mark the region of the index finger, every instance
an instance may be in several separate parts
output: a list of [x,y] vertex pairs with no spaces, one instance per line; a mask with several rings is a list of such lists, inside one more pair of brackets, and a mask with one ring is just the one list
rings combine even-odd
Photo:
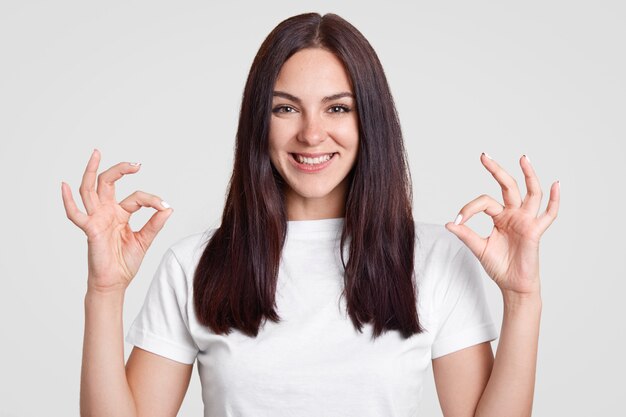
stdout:
[[111,167],[107,170],[101,173],[98,177],[97,193],[101,202],[110,201],[115,201],[115,182],[121,178],[126,174],[137,173],[141,165],[140,163],[121,162]]

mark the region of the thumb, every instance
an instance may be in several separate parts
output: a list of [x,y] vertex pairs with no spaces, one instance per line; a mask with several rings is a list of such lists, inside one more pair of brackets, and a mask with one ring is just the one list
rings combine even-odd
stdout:
[[445,224],[446,229],[452,233],[465,244],[476,257],[480,260],[480,257],[486,244],[486,239],[482,238],[471,229],[467,226],[463,224],[458,224],[458,225],[453,222],[450,222]]
[[166,222],[169,217],[173,212],[173,208],[169,208],[165,210],[160,210],[153,214],[151,217],[141,229],[135,233],[136,238],[141,242],[142,246],[147,250],[154,240],[156,236],[164,226]]

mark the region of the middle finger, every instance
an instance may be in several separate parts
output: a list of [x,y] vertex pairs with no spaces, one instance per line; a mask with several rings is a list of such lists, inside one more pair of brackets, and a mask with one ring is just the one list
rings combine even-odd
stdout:
[[501,186],[503,199],[505,207],[510,207],[519,208],[521,204],[521,197],[516,180],[509,174],[496,162],[484,152],[481,156],[481,161],[485,167],[492,175]]

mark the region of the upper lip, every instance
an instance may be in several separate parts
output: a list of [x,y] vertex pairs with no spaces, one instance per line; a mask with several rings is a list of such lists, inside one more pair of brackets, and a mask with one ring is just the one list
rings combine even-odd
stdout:
[[298,155],[309,158],[315,158],[331,154],[334,154],[335,152],[315,153],[305,153],[293,152],[294,155]]

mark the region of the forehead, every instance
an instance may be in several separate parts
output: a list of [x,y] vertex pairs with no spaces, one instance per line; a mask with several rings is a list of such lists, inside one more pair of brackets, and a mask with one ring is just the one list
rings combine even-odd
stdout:
[[353,93],[349,76],[341,60],[334,54],[324,49],[318,48],[308,48],[299,51],[290,57],[282,66],[275,85],[275,90],[285,91],[302,98],[311,97],[322,97],[346,91]]

